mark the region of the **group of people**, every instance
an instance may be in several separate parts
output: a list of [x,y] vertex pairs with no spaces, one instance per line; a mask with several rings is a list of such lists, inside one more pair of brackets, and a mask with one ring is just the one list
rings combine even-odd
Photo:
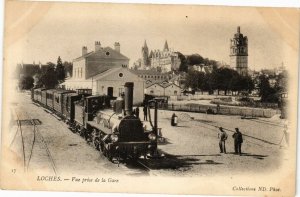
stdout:
[[[239,128],[235,128],[235,132],[232,136],[234,139],[234,146],[235,154],[239,154],[240,155],[242,154],[241,147],[243,142],[243,138],[242,134],[239,130]],[[226,148],[225,141],[227,140],[228,136],[227,134],[222,127],[219,127],[220,132],[218,133],[219,143],[220,153],[225,153],[226,155]]]
[[[148,110],[146,105],[144,105],[143,109],[144,117],[144,121],[148,121],[147,118],[148,114]],[[137,107],[133,110],[133,114],[138,118],[139,118],[139,107]]]

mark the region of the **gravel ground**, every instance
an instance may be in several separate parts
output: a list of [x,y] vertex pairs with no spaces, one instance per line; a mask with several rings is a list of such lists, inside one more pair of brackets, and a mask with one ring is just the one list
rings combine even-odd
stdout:
[[[248,120],[242,119],[238,116],[209,115],[205,114],[195,113],[176,112],[179,118],[179,123],[177,127],[171,127],[170,122],[170,118],[173,113],[172,111],[159,111],[159,120],[158,125],[162,130],[162,135],[167,141],[159,146],[160,151],[165,154],[165,158],[145,161],[143,162],[153,170],[149,172],[138,166],[128,163],[119,166],[110,162],[97,151],[89,145],[78,135],[71,132],[63,122],[58,120],[42,108],[35,105],[30,101],[30,95],[22,93],[23,101],[12,101],[16,110],[25,117],[29,117],[38,119],[43,123],[37,127],[37,131],[41,135],[36,135],[34,148],[32,149],[32,143],[34,139],[33,131],[33,127],[28,125],[23,127],[25,158],[26,168],[28,167],[28,171],[36,173],[40,172],[55,173],[75,173],[81,175],[111,174],[141,176],[172,176],[176,175],[185,176],[207,176],[229,174],[231,175],[251,172],[256,173],[272,171],[280,167],[282,161],[286,160],[285,153],[288,149],[280,147],[280,143],[283,136],[283,121],[276,117],[269,119],[258,119]],[[235,127],[239,127],[244,136],[244,142],[242,148],[243,156],[233,155],[233,140],[231,136]],[[217,134],[219,125],[225,128],[229,137],[226,142],[227,154],[223,154],[219,153],[218,141]],[[22,150],[20,133],[19,131],[11,147],[12,151],[22,160]],[[14,126],[11,133],[11,140],[17,128],[18,127]],[[144,123],[149,127],[149,122]],[[49,152],[45,147],[46,142]],[[143,114],[140,113],[141,119]],[[28,166],[29,158],[30,162]]]

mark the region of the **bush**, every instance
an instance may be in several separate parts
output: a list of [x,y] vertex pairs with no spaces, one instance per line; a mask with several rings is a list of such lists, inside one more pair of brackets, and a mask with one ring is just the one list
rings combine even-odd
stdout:
[[19,88],[22,90],[28,90],[32,88],[33,88],[34,84],[34,80],[33,77],[29,76],[23,76],[19,81]]

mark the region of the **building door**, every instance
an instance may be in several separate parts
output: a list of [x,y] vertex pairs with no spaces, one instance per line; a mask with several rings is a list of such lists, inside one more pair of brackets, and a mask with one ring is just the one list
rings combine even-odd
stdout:
[[108,87],[107,90],[107,94],[109,97],[113,97],[113,87]]

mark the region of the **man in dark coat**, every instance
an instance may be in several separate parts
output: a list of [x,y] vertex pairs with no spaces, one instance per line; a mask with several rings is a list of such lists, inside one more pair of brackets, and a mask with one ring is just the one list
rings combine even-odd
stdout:
[[143,108],[144,117],[144,121],[147,121],[147,106],[145,104]]
[[239,155],[243,154],[241,152],[241,146],[243,142],[243,139],[242,134],[237,127],[236,129],[235,127],[235,132],[232,137],[234,138],[234,144],[235,154],[239,154]]
[[220,132],[218,134],[218,138],[220,139],[219,141],[220,153],[225,153],[226,155],[226,150],[225,141],[226,141],[228,136],[226,132],[224,131],[222,127],[219,128]]
[[139,118],[139,107],[136,107],[135,112],[136,117]]

